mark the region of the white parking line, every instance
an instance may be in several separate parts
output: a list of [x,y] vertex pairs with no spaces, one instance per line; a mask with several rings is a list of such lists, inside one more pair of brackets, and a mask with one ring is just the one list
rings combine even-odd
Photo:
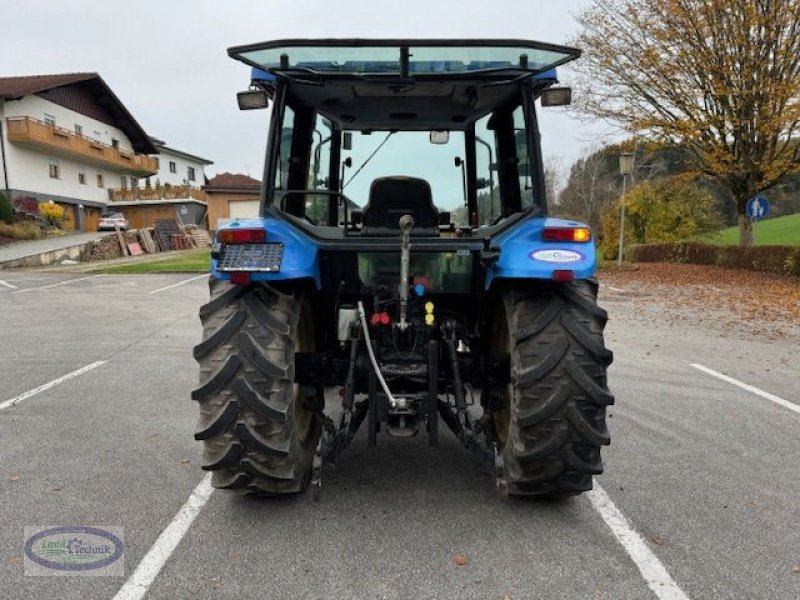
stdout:
[[98,274],[85,277],[75,279],[67,280],[56,283],[38,287],[19,290],[11,293],[16,294],[49,289],[69,284],[94,278],[107,276],[104,274]]
[[593,490],[586,493],[594,509],[599,513],[618,541],[636,565],[649,587],[660,600],[689,600],[686,595],[672,578],[664,566],[647,545],[639,533],[635,531],[626,518],[619,510],[600,485],[595,481]]
[[17,289],[17,286],[7,283],[6,281],[0,280],[0,285],[2,285],[11,289]]
[[138,565],[133,573],[112,600],[139,600],[143,598],[168,559],[189,529],[192,523],[200,511],[207,502],[213,491],[211,483],[211,473],[209,473],[199,483],[173,519],[161,533],[153,545]]
[[795,404],[780,397],[762,390],[754,386],[745,383],[697,363],[690,363],[691,366],[707,374],[717,378],[762,397],[797,413],[800,413],[800,405]]
[[204,277],[208,277],[207,272],[205,274],[187,279],[177,283],[157,289],[148,293],[152,294],[151,295],[174,288],[187,283],[200,279]]
[[100,360],[83,367],[20,395],[0,403],[0,410],[8,408],[15,405],[21,401],[31,397],[54,387],[59,384],[92,370],[108,362],[105,360]]

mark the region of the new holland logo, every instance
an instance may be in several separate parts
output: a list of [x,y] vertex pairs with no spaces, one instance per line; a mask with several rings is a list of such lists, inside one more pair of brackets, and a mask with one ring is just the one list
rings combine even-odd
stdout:
[[576,262],[583,260],[585,257],[580,253],[575,251],[563,249],[547,249],[535,251],[530,254],[531,259],[543,262],[560,264]]

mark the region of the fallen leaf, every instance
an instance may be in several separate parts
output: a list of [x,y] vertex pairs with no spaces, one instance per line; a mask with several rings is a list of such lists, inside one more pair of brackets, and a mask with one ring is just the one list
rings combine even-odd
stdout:
[[453,560],[456,565],[460,566],[464,566],[468,563],[468,559],[467,556],[461,553],[459,553],[454,556]]
[[52,491],[56,492],[58,491],[62,491],[63,488],[61,486],[57,485],[52,487]]
[[662,536],[658,535],[654,535],[650,538],[652,543],[661,546],[661,545],[665,545],[667,542],[666,538]]
[[796,574],[800,574],[800,565],[797,565],[792,568],[792,572]]
[[221,577],[212,577],[210,581],[211,585],[214,589],[218,589],[220,587],[221,583]]
[[11,481],[18,481],[21,479],[20,475],[16,474],[15,474],[8,476],[8,478]]
[[179,462],[182,464],[189,464],[190,462],[190,460],[188,459],[181,459]]
[[20,564],[21,560],[21,557],[17,555],[13,555],[8,558],[8,562],[15,565]]
[[509,594],[505,594],[503,597],[503,600],[511,600],[511,596]]

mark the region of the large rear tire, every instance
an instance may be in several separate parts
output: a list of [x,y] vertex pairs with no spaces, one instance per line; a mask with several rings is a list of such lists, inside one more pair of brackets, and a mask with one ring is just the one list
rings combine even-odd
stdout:
[[243,494],[280,495],[296,494],[305,490],[309,482],[313,457],[320,430],[316,413],[321,410],[322,395],[319,390],[307,391],[294,383],[294,353],[313,351],[315,341],[312,312],[308,303],[300,296],[284,294],[268,285],[236,286],[212,277],[209,282],[211,300],[200,309],[200,318],[203,325],[203,339],[193,350],[200,367],[200,386],[191,393],[201,409],[195,438],[204,442],[205,448],[203,469],[213,471],[213,487],[237,490]]
[[508,352],[511,358],[511,382],[506,388],[492,390],[489,400],[494,434],[499,443],[505,468],[509,494],[513,495],[558,497],[574,495],[592,488],[592,476],[603,472],[600,447],[611,443],[605,420],[606,406],[613,404],[614,399],[606,386],[606,371],[614,355],[604,346],[603,331],[608,314],[596,304],[597,284],[593,279],[566,283],[519,281],[508,283],[504,289],[492,323],[490,347],[493,352]]

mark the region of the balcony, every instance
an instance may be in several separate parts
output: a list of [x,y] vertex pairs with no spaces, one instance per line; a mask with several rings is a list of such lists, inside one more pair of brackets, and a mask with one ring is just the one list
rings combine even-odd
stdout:
[[29,117],[10,117],[6,119],[8,141],[42,150],[55,155],[59,155],[93,165],[122,171],[140,177],[155,175],[158,171],[155,159],[145,155],[127,152],[99,142],[66,129],[45,123]]
[[108,189],[110,202],[125,202],[171,200],[197,200],[203,202],[207,200],[205,193],[202,189],[185,185],[181,186],[173,186],[166,185],[157,187],[126,188]]

